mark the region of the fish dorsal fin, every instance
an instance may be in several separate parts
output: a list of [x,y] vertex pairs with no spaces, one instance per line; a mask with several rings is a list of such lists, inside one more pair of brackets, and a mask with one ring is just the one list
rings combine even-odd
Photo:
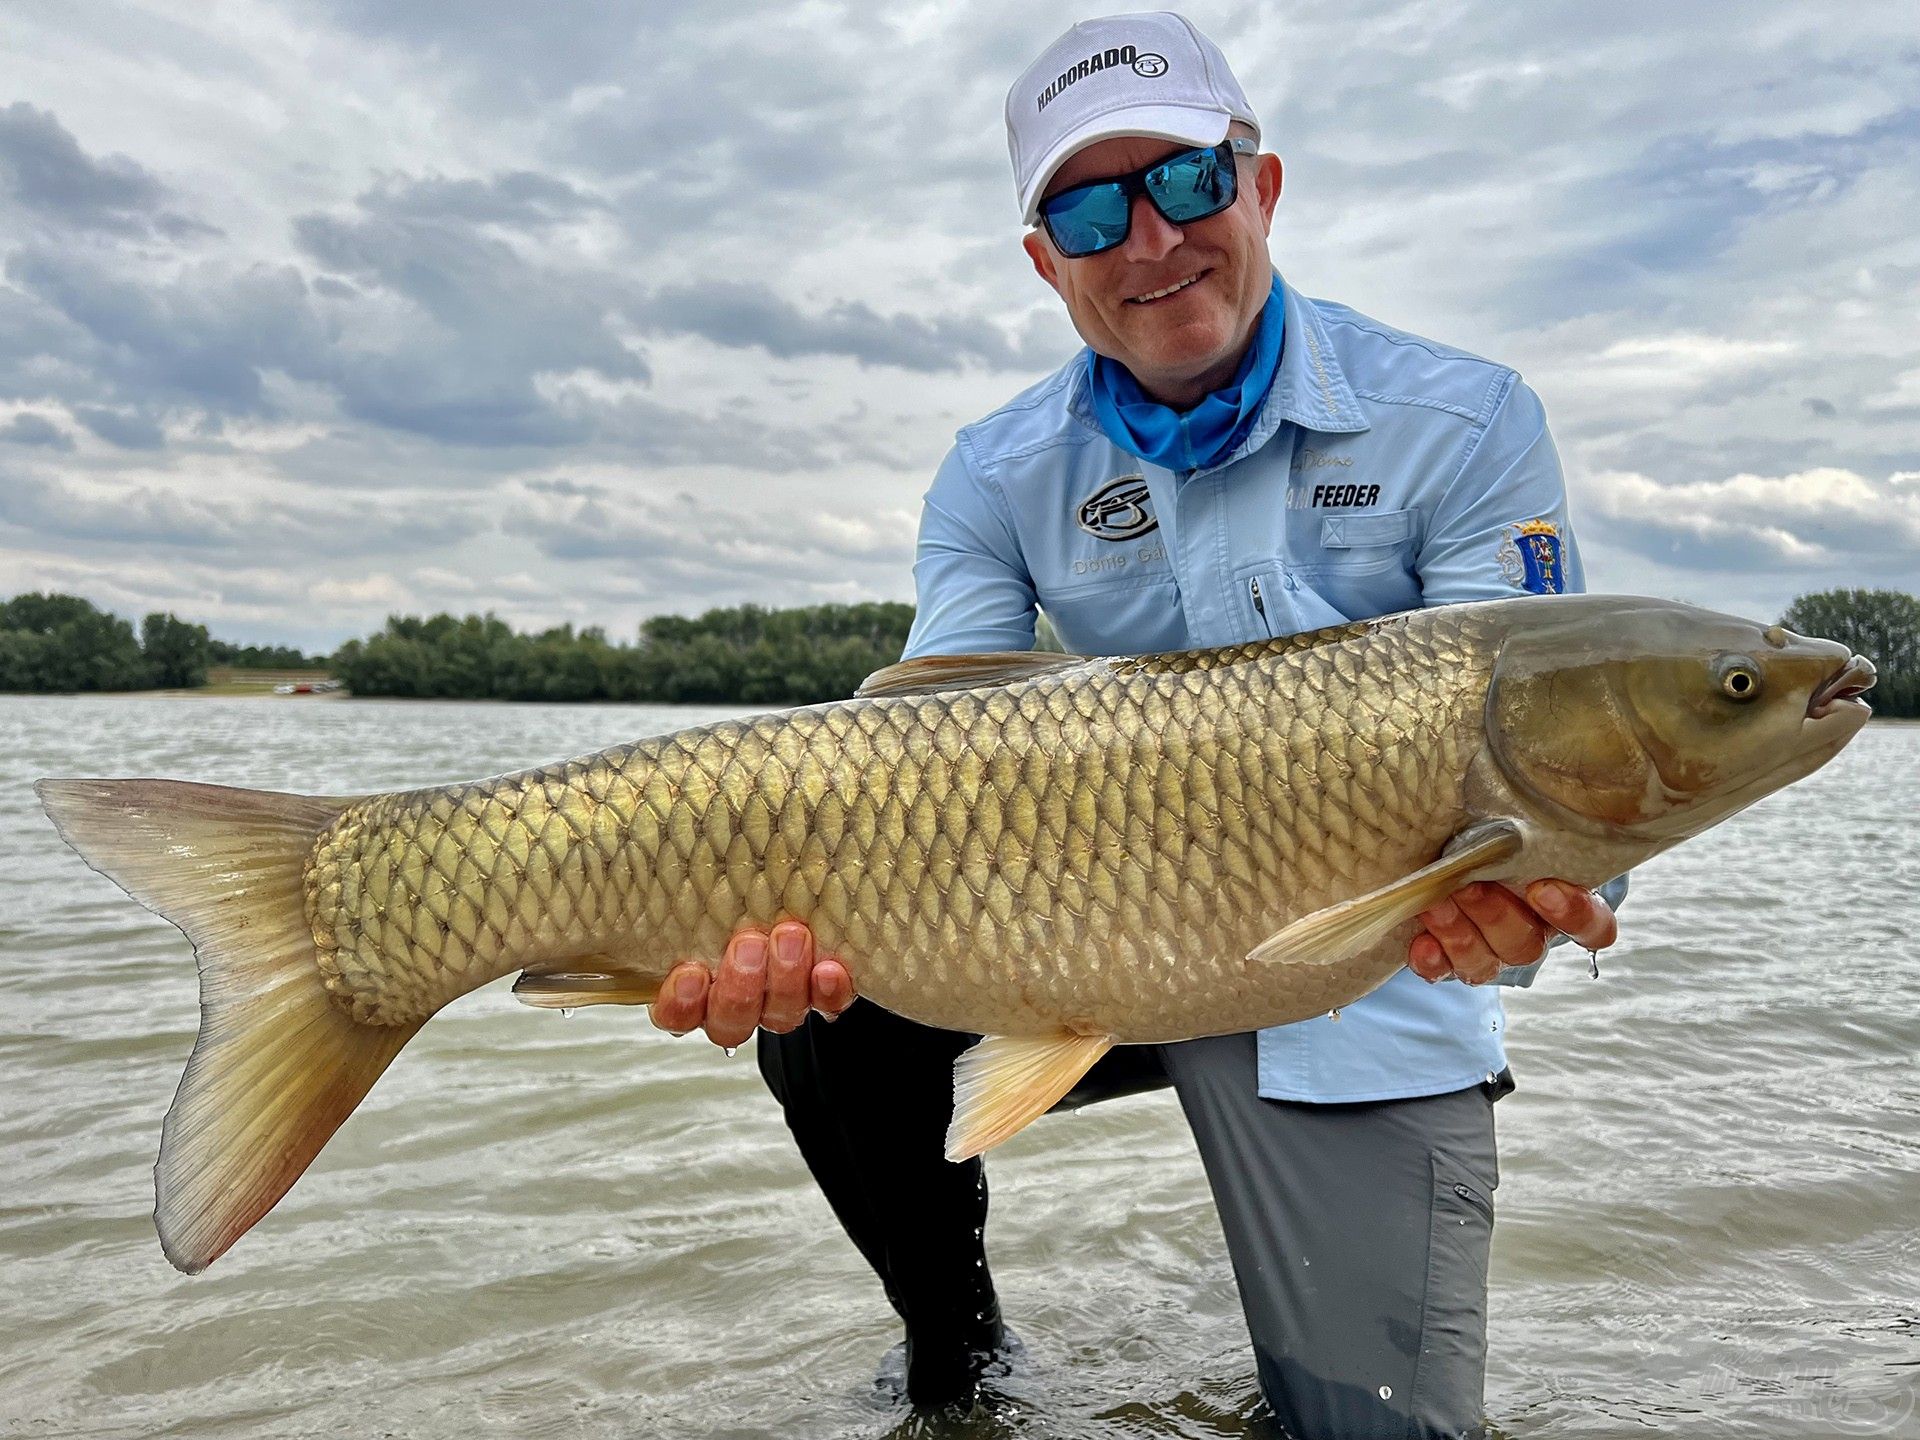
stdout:
[[1061,1032],[1050,1036],[987,1037],[961,1055],[954,1066],[954,1109],[946,1143],[946,1159],[956,1163],[973,1157],[1011,1137],[1058,1102],[1114,1043],[1111,1036]]
[[1322,964],[1337,963],[1375,944],[1397,926],[1519,853],[1524,842],[1518,825],[1500,819],[1462,831],[1437,861],[1385,886],[1302,917],[1259,944],[1248,955],[1249,960],[1265,963],[1308,962]]
[[887,666],[869,675],[856,692],[856,698],[873,698],[1003,686],[1087,664],[1086,658],[1049,652],[1012,651],[920,657]]

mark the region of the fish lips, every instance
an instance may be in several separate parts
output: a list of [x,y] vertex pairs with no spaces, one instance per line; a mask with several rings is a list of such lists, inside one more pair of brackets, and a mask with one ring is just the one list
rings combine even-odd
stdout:
[[1875,684],[1877,676],[1874,664],[1864,657],[1853,654],[1841,669],[1816,689],[1810,698],[1807,713],[1808,719],[1821,719],[1838,712],[1844,707],[1865,710],[1871,709],[1859,697]]

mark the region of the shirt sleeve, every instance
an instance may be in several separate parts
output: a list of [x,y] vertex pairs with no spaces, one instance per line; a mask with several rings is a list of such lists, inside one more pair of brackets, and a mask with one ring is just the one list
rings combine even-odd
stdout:
[[1508,598],[1525,593],[1579,593],[1585,589],[1583,568],[1571,526],[1560,463],[1539,398],[1516,375],[1432,513],[1416,560],[1425,605]]
[[926,655],[1033,649],[1037,597],[1002,496],[974,474],[959,444],[945,458],[924,500],[914,570],[917,598],[916,616],[904,651],[904,660]]
[[[1418,557],[1418,572],[1426,605],[1509,598],[1526,593],[1584,593],[1584,571],[1571,525],[1561,465],[1548,429],[1543,405],[1530,387],[1515,377],[1437,506]],[[1502,967],[1495,983],[1525,987],[1536,979],[1544,960],[1529,967]],[[1623,874],[1598,891],[1616,912],[1627,894],[1629,878]],[[1549,949],[1567,943],[1567,936],[1554,936]]]

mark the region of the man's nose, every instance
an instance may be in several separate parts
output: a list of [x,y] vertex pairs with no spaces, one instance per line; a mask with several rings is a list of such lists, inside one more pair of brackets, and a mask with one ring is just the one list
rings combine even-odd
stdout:
[[1126,258],[1138,261],[1156,261],[1164,258],[1180,245],[1184,237],[1181,229],[1165,219],[1145,194],[1134,196],[1128,235],[1124,247]]

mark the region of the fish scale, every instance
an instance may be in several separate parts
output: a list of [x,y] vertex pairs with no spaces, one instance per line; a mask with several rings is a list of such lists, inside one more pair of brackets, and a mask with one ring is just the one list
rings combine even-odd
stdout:
[[1288,920],[1420,863],[1459,826],[1466,733],[1476,734],[1495,630],[1465,611],[1432,611],[1405,625],[1363,625],[1228,650],[1083,664],[1003,688],[854,701],[702,727],[524,773],[355,802],[317,839],[307,873],[308,912],[328,989],[363,1023],[413,1025],[458,995],[519,969],[609,967],[656,980],[682,959],[718,957],[737,927],[803,919],[824,949],[846,955],[862,994],[926,1022],[1007,1035],[1098,1025],[1121,1040],[1153,1040],[1303,1017],[1350,1000],[1355,974],[1398,964],[1386,945],[1338,970],[1280,978],[1252,972],[1245,953]]

